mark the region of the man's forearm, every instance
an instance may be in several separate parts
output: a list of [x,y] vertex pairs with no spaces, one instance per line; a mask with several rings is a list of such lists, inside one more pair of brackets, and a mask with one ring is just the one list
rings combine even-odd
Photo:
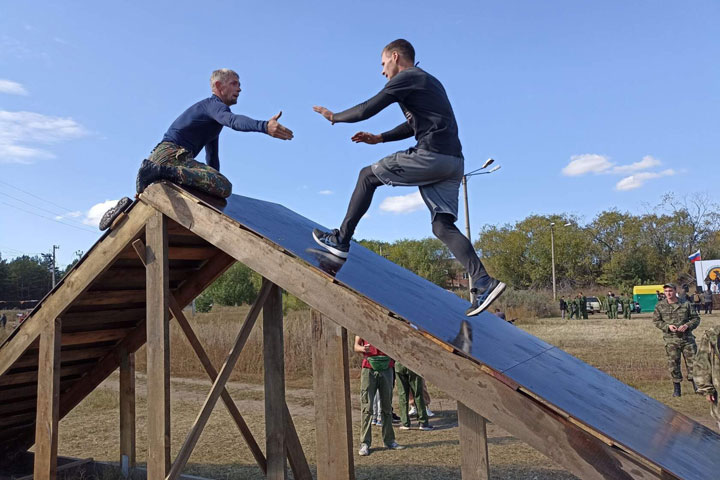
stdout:
[[356,106],[341,112],[332,114],[332,123],[353,123],[368,119],[375,115],[392,103],[395,102],[395,98],[382,91],[370,99]]
[[381,134],[382,140],[384,142],[388,142],[401,140],[409,138],[413,136],[414,132],[412,128],[407,121],[402,124],[388,131]]

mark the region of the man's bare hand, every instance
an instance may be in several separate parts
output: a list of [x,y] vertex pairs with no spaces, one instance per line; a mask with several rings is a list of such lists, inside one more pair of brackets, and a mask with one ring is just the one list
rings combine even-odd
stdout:
[[313,109],[316,112],[320,114],[329,121],[334,124],[333,117],[333,112],[324,107],[320,106],[314,106]]
[[684,332],[688,329],[688,325],[686,324],[684,324],[679,327],[676,329],[680,332]]
[[674,325],[669,325],[668,329],[669,329],[670,332],[674,332],[678,331],[678,327]]
[[351,140],[356,143],[360,143],[375,144],[383,142],[381,135],[378,135],[367,132],[358,132],[352,136]]
[[273,137],[284,140],[291,140],[293,137],[293,132],[284,126],[279,123],[278,120],[282,114],[282,110],[276,115],[270,118],[267,124],[267,134]]
[[717,399],[715,395],[711,395],[711,394],[706,396],[708,402],[713,403],[713,404],[717,402]]

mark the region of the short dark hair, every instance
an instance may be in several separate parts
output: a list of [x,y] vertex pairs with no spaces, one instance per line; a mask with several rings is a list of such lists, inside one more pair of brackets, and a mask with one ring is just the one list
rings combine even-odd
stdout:
[[384,47],[383,51],[390,53],[395,50],[399,55],[409,60],[414,64],[415,62],[415,51],[413,47],[410,42],[404,39],[398,39],[391,42]]

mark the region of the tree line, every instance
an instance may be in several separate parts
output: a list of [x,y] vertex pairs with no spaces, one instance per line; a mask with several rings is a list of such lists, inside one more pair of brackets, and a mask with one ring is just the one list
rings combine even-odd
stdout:
[[623,212],[613,209],[601,212],[585,225],[575,216],[568,214],[546,215],[531,215],[518,222],[501,226],[485,225],[475,245],[491,273],[515,288],[522,289],[549,288],[552,284],[551,223],[554,223],[554,239],[556,282],[560,288],[606,286],[628,291],[633,285],[660,284],[669,281],[693,285],[695,281],[694,267],[687,257],[701,249],[703,258],[710,259],[720,257],[720,209],[700,196],[679,199],[668,193],[656,208],[641,207],[645,212]]
[[[53,263],[51,254],[43,254],[36,256],[25,255],[9,260],[3,259],[0,255],[0,301],[21,301],[42,299],[52,288],[52,277]],[[57,282],[78,261],[76,260],[64,269],[55,267],[55,277]]]

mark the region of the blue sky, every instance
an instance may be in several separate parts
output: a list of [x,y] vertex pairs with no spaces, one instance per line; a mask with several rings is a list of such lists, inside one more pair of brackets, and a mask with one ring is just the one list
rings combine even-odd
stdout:
[[[282,110],[282,122],[294,131],[296,139],[285,143],[262,134],[223,131],[220,142],[221,170],[233,181],[235,193],[276,201],[331,228],[340,224],[359,169],[394,151],[412,146],[411,140],[374,146],[353,144],[348,138],[359,129],[379,134],[404,120],[396,105],[362,124],[332,126],[311,109],[318,104],[338,112],[368,98],[384,86],[379,57],[383,45],[400,36],[413,42],[421,67],[438,77],[445,86],[457,116],[468,172],[493,156],[502,169],[470,180],[470,209],[474,234],[481,225],[513,222],[531,214],[570,212],[588,220],[604,209],[643,211],[656,205],[663,193],[703,194],[718,202],[718,146],[720,91],[720,2],[592,1],[398,2],[217,2],[166,1],[66,2],[0,0],[0,251],[4,258],[47,251],[57,244],[60,265],[70,262],[76,250],[87,250],[99,235],[88,216],[93,206],[134,193],[135,171],[172,122],[187,106],[209,95],[209,73],[224,66],[239,71],[243,91],[233,111],[263,120]],[[381,188],[355,237],[388,240],[431,236],[428,214],[410,188]]]

